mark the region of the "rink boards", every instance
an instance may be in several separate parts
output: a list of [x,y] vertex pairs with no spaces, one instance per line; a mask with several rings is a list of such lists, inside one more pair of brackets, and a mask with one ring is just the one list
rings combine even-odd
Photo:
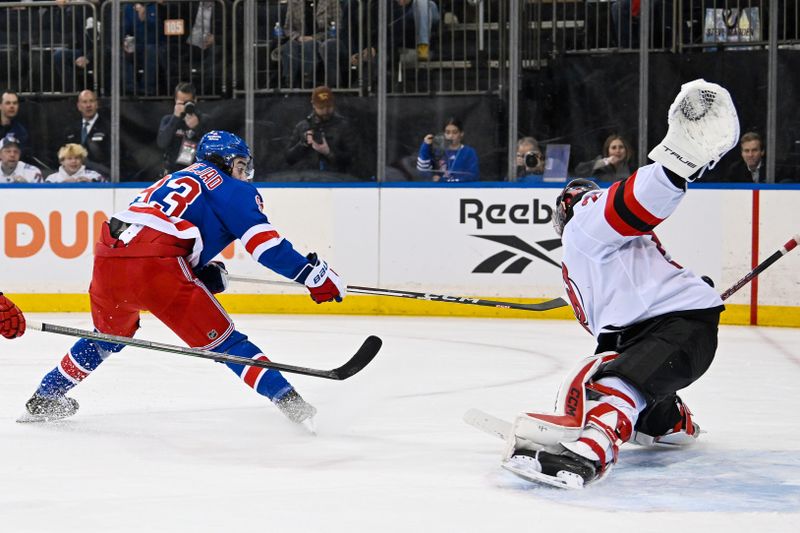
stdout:
[[[540,301],[562,295],[560,243],[551,227],[552,205],[556,188],[497,187],[492,184],[475,187],[431,187],[426,184],[415,186],[346,186],[260,187],[270,221],[300,252],[317,251],[350,284],[524,302]],[[102,221],[125,207],[139,191],[139,187],[83,186],[37,186],[4,187],[0,194],[0,271],[3,275],[0,290],[15,295],[26,309],[42,311],[87,311],[86,290],[90,280],[93,246]],[[754,257],[764,259],[800,230],[797,213],[798,189],[765,190],[692,188],[674,215],[657,228],[658,236],[675,261],[696,272],[711,276],[722,291],[751,270]],[[382,297],[350,296],[340,305],[314,306],[303,289],[236,283],[221,298],[228,310],[237,313],[274,313],[423,314],[464,316],[571,317],[569,308],[537,313]],[[794,252],[771,267],[760,277],[756,295],[749,285],[731,298],[724,319],[726,323],[800,326],[800,253]],[[280,277],[256,264],[238,241],[221,255],[231,274],[276,280]]]

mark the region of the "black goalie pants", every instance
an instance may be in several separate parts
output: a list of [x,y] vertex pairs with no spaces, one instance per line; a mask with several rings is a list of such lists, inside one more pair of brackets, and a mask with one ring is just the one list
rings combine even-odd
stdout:
[[717,346],[718,325],[721,308],[688,314],[656,317],[614,333],[601,334],[596,352],[615,351],[621,355],[602,367],[594,376],[595,380],[605,376],[617,376],[635,387],[647,398],[647,407],[640,415],[636,429],[650,435],[662,435],[682,419],[676,401],[676,392],[690,385],[705,373],[713,361]]

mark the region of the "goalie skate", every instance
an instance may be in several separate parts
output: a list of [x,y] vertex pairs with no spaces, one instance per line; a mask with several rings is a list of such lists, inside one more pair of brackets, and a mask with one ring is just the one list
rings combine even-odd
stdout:
[[687,405],[678,397],[676,397],[676,405],[681,419],[670,429],[663,434],[654,436],[649,434],[645,431],[636,431],[633,436],[632,442],[639,445],[649,447],[672,448],[689,446],[695,444],[700,434],[704,433],[693,419],[692,414]]
[[75,399],[64,396],[60,396],[49,398],[36,394],[26,402],[26,412],[17,419],[17,422],[24,423],[49,422],[69,417],[75,414],[79,408],[79,404]]
[[520,450],[501,463],[501,467],[519,477],[531,482],[567,489],[581,489],[605,476],[611,468],[601,470],[598,465],[567,450],[557,453],[540,450],[536,451]]

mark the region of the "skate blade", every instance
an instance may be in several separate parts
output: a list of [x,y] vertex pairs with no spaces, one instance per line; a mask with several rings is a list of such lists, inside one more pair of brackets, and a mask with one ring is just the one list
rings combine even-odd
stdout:
[[317,434],[316,429],[316,425],[312,416],[298,423],[301,426],[312,435],[316,436]]
[[65,416],[47,415],[36,415],[26,412],[16,419],[16,423],[44,423],[51,422],[63,419],[68,417],[69,415]]
[[559,472],[556,476],[550,476],[534,470],[528,465],[522,465],[512,460],[508,460],[501,463],[502,468],[527,481],[539,484],[544,484],[564,489],[578,490],[584,488],[584,480],[578,475],[563,471]]

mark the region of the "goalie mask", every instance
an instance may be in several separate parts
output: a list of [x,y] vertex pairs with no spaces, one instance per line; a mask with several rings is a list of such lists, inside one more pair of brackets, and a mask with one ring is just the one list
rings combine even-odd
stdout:
[[561,236],[566,223],[572,218],[573,212],[573,207],[588,191],[599,190],[599,186],[591,180],[579,178],[570,181],[557,197],[553,217],[553,225],[557,234]]

